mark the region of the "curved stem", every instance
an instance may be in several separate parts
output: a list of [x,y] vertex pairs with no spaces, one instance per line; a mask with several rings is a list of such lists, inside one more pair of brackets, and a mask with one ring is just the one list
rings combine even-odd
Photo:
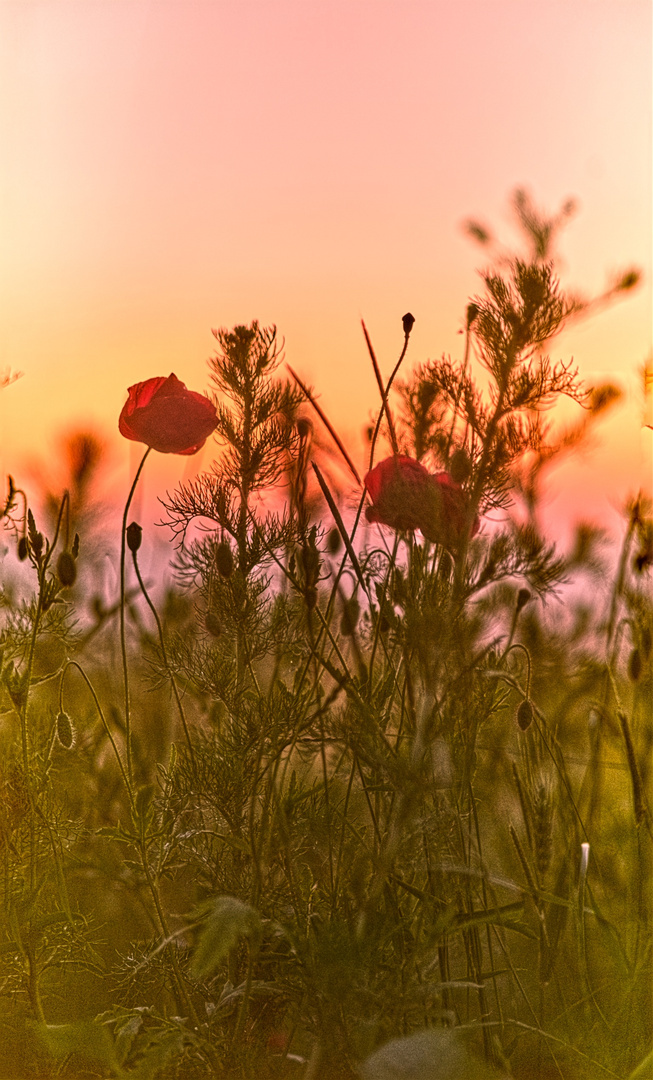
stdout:
[[128,668],[125,635],[125,563],[126,541],[126,527],[127,517],[137,483],[146,460],[152,448],[148,447],[139,465],[127,499],[122,519],[121,536],[120,581],[120,634],[122,658],[125,702],[125,716],[127,771],[130,789],[133,778],[131,727],[129,699],[129,687]]
[[401,353],[389,378],[382,396],[382,405],[375,426],[371,441],[370,450],[369,469],[372,470],[374,459],[374,452],[384,413],[388,409],[389,416],[388,400],[390,391],[396,375],[403,361],[407,351],[410,334],[410,331],[405,334],[403,347]]
[[170,665],[165,644],[162,626],[156,609],[148,593],[138,566],[137,554],[134,550],[132,554],[133,563],[139,585],[156,623],[163,661],[170,679],[189,750],[190,758],[194,768],[196,768],[195,756],[184,710],[174,674]]
[[75,667],[80,673],[90,691],[106,734],[110,741],[131,804],[133,805],[133,789],[125,770],[121,756],[94,688],[82,666],[76,660],[68,660],[65,665],[62,672],[59,689],[59,705],[60,711],[64,711],[63,704],[63,686],[66,673],[70,667]]

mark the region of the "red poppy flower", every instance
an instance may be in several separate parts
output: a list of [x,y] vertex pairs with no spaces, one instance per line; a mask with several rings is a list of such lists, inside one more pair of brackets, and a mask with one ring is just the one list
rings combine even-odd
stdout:
[[172,373],[169,377],[155,377],[131,386],[128,391],[128,398],[119,417],[119,430],[125,438],[144,443],[158,452],[188,455],[196,453],[204,444],[208,436],[215,430],[217,419],[215,407],[205,396],[187,389]]
[[[364,484],[374,504],[366,510],[367,521],[384,524],[398,531],[411,531],[419,529],[429,541],[441,544],[450,549],[456,549],[465,528],[467,515],[467,500],[462,487],[445,472],[433,475],[415,459],[398,455],[384,460],[366,475]],[[476,516],[471,529],[472,537],[479,529],[479,520]]]

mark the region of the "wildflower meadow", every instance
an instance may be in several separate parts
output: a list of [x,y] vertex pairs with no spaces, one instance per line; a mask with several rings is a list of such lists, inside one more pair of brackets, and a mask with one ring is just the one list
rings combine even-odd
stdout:
[[[207,390],[185,387],[182,369],[131,385],[115,425],[143,452],[114,531],[120,583],[111,596],[98,589],[84,468],[48,508],[29,498],[18,475],[10,478],[3,513],[0,757],[0,1079],[5,1080],[205,1080],[497,1080],[644,1080],[651,1075],[651,817],[653,516],[645,494],[632,492],[616,549],[607,549],[599,529],[582,523],[565,555],[538,525],[540,483],[551,461],[572,453],[618,394],[612,385],[583,386],[572,362],[551,360],[550,344],[568,323],[594,315],[594,306],[562,289],[551,252],[556,220],[542,219],[523,198],[516,201],[526,253],[493,261],[465,308],[460,357],[426,360],[409,353],[413,314],[397,312],[397,363],[383,374],[366,328],[357,362],[373,364],[379,391],[363,457],[347,446],[293,357],[287,367],[275,328],[253,323],[217,331]],[[169,586],[161,590],[140,567],[154,536],[132,515],[133,496],[153,454],[190,455],[209,447],[206,470],[159,497],[170,546]],[[577,404],[576,424],[556,435],[553,406],[562,395]],[[612,302],[638,284],[633,270],[599,300]]]

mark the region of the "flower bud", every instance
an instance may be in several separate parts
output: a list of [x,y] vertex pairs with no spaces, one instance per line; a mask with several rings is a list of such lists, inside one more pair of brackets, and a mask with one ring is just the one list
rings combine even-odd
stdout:
[[328,533],[326,542],[329,553],[333,556],[337,555],[342,546],[342,540],[340,532],[337,527],[333,527]]
[[302,545],[301,551],[302,563],[306,585],[310,587],[315,585],[318,581],[320,568],[320,556],[315,543],[314,535],[312,535],[308,542]]
[[406,313],[402,319],[403,330],[405,335],[408,336],[411,332],[413,326],[415,322],[415,317],[410,313]]
[[27,557],[29,548],[28,547],[27,537],[23,536],[19,538],[17,550],[18,557],[20,561],[24,561]]
[[142,540],[142,528],[137,522],[131,522],[126,531],[127,544],[130,551],[134,554],[139,550]]
[[220,620],[214,612],[207,612],[204,621],[205,628],[210,635],[218,639],[222,631]]
[[234,566],[234,560],[231,548],[227,541],[221,541],[217,546],[215,550],[215,564],[220,576],[226,579],[230,577],[233,572]]
[[63,748],[69,750],[74,747],[76,739],[76,734],[74,726],[69,716],[64,712],[60,712],[56,719],[56,732],[58,741]]
[[516,609],[517,613],[521,611],[531,598],[531,592],[526,588],[521,588],[517,594]]
[[641,676],[642,666],[642,658],[639,648],[632,649],[629,659],[628,666],[628,673],[629,677],[632,682],[637,682]]
[[516,717],[518,725],[522,731],[526,731],[532,723],[534,716],[534,710],[531,701],[526,697],[521,703],[517,711]]
[[40,559],[43,551],[44,539],[43,534],[37,531],[32,538],[32,547],[35,555],[37,559]]
[[71,587],[75,582],[77,573],[75,561],[71,553],[67,551],[63,551],[59,556],[57,563],[57,575],[61,584],[65,587]]
[[478,305],[473,302],[470,302],[467,307],[467,313],[466,311],[467,321],[467,327],[470,328],[476,319],[479,313],[479,309]]
[[359,615],[359,604],[354,596],[345,602],[343,609],[340,625],[340,631],[343,636],[348,637],[353,637],[355,633]]
[[312,425],[309,419],[301,416],[297,421],[296,426],[297,432],[301,440],[305,440],[310,436],[312,429]]

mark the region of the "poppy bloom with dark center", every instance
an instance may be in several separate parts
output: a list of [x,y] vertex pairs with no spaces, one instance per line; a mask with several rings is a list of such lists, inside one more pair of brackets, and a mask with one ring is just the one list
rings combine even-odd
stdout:
[[[384,524],[398,531],[412,531],[419,529],[427,540],[454,550],[459,543],[465,528],[468,510],[467,499],[461,486],[445,472],[433,475],[417,461],[406,456],[398,455],[384,460],[366,475],[364,484],[374,504],[366,510],[367,521]],[[476,516],[469,533],[472,537],[479,529],[479,520]]]
[[131,386],[128,391],[128,398],[119,417],[119,430],[124,437],[142,443],[159,452],[189,455],[196,453],[204,444],[208,436],[215,430],[217,419],[215,406],[204,396],[190,390],[172,373],[169,377],[155,377]]

